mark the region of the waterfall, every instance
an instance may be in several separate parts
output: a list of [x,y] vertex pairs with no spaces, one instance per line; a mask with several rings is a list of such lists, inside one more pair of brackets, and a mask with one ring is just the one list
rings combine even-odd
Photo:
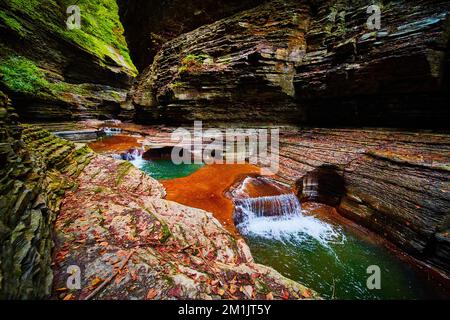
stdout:
[[120,134],[122,131],[122,129],[120,128],[114,128],[104,127],[99,130],[99,131],[103,133],[104,135],[109,136]]
[[142,148],[133,148],[124,153],[123,152],[120,156],[122,160],[125,160],[131,162],[135,167],[140,168],[142,167],[145,162],[143,158],[144,149]]
[[251,198],[234,199],[235,209],[235,219],[238,228],[242,234],[277,240],[284,242],[287,241],[301,242],[313,239],[328,247],[329,242],[342,242],[346,240],[340,228],[317,218],[313,216],[307,216],[302,213],[301,205],[297,197],[292,193],[279,195]]
[[254,198],[249,198],[239,199],[235,201],[235,206],[241,210],[242,212],[246,214],[248,218],[253,217],[276,216],[296,216],[301,215],[301,208],[300,203],[297,198],[294,194],[281,194],[283,195],[270,196]]

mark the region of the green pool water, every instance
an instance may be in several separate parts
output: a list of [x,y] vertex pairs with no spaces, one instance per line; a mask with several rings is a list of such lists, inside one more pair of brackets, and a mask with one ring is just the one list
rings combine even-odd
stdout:
[[[362,240],[346,232],[344,242],[327,242],[326,245],[310,237],[306,236],[300,240],[294,236],[281,239],[271,239],[253,235],[247,235],[246,240],[256,261],[271,266],[284,275],[315,290],[324,298],[347,299],[436,299],[449,298],[436,283],[426,279],[426,275],[418,273],[417,269],[395,256],[392,252],[385,248]],[[368,276],[366,268],[371,265],[376,265],[380,267],[381,273],[381,289],[368,290],[366,283]]]
[[170,160],[142,160],[141,165],[140,163],[139,168],[154,178],[158,180],[172,179],[185,177],[193,173],[199,169],[204,165],[202,164],[184,164],[176,165]]
[[[437,282],[428,279],[426,274],[419,272],[417,268],[402,260],[388,249],[383,246],[372,243],[362,239],[347,230],[342,226],[332,224],[322,221],[317,218],[298,214],[297,216],[281,219],[270,217],[254,217],[248,220],[248,225],[240,230],[251,250],[256,262],[271,266],[285,276],[317,291],[324,299],[450,299],[448,294]],[[204,165],[175,165],[169,160],[160,160],[150,161],[140,160],[139,168],[158,180],[185,177],[199,169]],[[372,265],[377,265],[381,270],[381,289],[368,290],[366,283],[369,276],[366,269]],[[250,206],[244,207],[249,210],[254,207]],[[300,204],[294,203],[295,207]]]

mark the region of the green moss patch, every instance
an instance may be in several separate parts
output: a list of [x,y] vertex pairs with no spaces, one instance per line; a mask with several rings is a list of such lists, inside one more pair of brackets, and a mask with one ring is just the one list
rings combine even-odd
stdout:
[[18,56],[12,56],[1,61],[0,62],[0,73],[3,81],[10,90],[17,92],[36,94],[40,91],[49,87],[49,82],[45,79],[45,75],[42,70],[37,67],[31,60]]
[[26,36],[26,32],[25,30],[19,21],[14,17],[2,11],[0,11],[0,21],[16,32],[19,36],[24,37]]
[[[127,44],[123,35],[124,30],[119,17],[117,4],[115,0],[80,0],[75,2],[68,0],[48,0],[44,1],[36,0],[9,0],[8,3],[11,11],[18,17],[24,17],[24,22],[31,20],[33,25],[36,29],[45,30],[76,44],[97,57],[105,64],[112,60],[118,65],[122,66],[123,70],[134,76],[137,71],[130,58]],[[68,30],[66,26],[66,21],[68,17],[66,11],[69,6],[75,4],[80,7],[81,15],[81,29]],[[17,32],[24,34],[25,30],[18,19],[12,17],[7,13],[0,11],[0,19],[4,21],[6,25]]]
[[199,69],[200,69],[204,62],[209,59],[213,59],[209,55],[205,54],[187,54],[181,61],[181,65],[179,69],[179,74],[185,73],[188,72],[194,72]]
[[42,96],[49,95],[53,95],[57,96],[64,92],[68,92],[82,95],[86,91],[82,85],[77,85],[61,82],[52,83],[46,80],[45,72],[36,65],[33,61],[21,56],[10,56],[0,60],[0,77],[4,84],[12,91],[27,94]]

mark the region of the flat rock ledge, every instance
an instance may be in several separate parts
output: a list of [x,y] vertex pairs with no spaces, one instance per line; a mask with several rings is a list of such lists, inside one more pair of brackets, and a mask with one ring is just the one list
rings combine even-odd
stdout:
[[[286,278],[271,268],[255,263],[248,247],[242,239],[237,240],[223,228],[211,213],[164,200],[165,191],[161,184],[129,163],[98,155],[85,146],[70,146],[81,149],[85,155],[82,167],[74,166],[73,162],[60,157],[56,166],[51,168],[52,180],[55,185],[62,185],[59,211],[55,224],[55,244],[52,260],[53,279],[52,298],[69,300],[86,299],[307,299],[318,298],[316,293],[300,284]],[[41,129],[27,127],[25,140],[30,152],[35,159],[61,154],[59,147],[51,147],[53,151],[44,153],[43,142],[50,147],[54,138],[60,148],[68,148],[61,140]],[[68,288],[67,281],[69,277],[76,276],[72,270],[81,273],[81,289],[77,290]],[[63,164],[67,161],[70,165],[71,171]]]

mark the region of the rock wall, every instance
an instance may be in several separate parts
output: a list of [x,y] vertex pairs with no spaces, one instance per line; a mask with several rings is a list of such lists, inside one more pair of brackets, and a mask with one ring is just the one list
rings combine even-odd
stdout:
[[157,55],[153,64],[143,72],[132,93],[134,103],[137,109],[136,120],[151,122],[190,123],[195,120],[203,120],[211,122],[243,121],[272,123],[297,121],[300,116],[294,100],[295,94],[292,81],[294,74],[293,63],[299,60],[306,47],[304,39],[309,21],[309,6],[295,1],[271,1],[271,2],[203,27],[181,36],[165,44]]
[[[0,254],[0,299],[39,299],[50,295],[53,276],[50,268],[53,243],[53,226],[62,196],[65,189],[73,187],[62,177],[58,168],[62,169],[60,161],[64,161],[64,170],[75,176],[88,160],[85,149],[75,149],[74,145],[66,141],[58,139],[41,130],[23,129],[17,123],[17,115],[10,106],[8,98],[0,91],[0,120],[1,126],[0,159],[1,174],[0,189],[0,235],[1,239]],[[32,144],[36,150],[41,150],[45,157],[37,157],[29,152],[25,141],[42,139],[42,144]]]
[[425,1],[379,1],[381,12],[381,30],[367,30],[366,22],[369,16],[365,10],[372,1],[336,1],[332,7],[328,2],[317,7],[317,13],[310,26],[306,36],[307,50],[301,62],[296,65],[294,84],[297,99],[301,105],[305,105],[305,119],[308,124],[335,127],[341,125],[406,128],[447,128],[446,119],[450,117],[447,106],[449,99],[449,40],[450,22],[448,14],[450,7],[448,1],[423,0]]
[[[450,242],[450,191],[448,183],[449,168],[450,137],[445,134],[439,134],[373,130],[313,129],[286,133],[281,137],[280,152],[280,170],[277,176],[279,180],[298,186],[299,197],[308,201],[312,190],[319,194],[313,194],[313,199],[325,202],[334,201],[336,196],[340,194],[340,200],[334,203],[342,214],[385,237],[402,249],[423,261],[432,264],[450,276],[449,246]],[[321,179],[320,173],[325,170],[329,179]],[[342,179],[344,186],[342,187],[338,177]]]
[[125,34],[130,47],[130,52],[134,62],[139,70],[141,71],[151,64],[156,54],[161,48],[163,44],[182,34],[193,30],[203,25],[212,23],[220,19],[225,18],[243,10],[248,9],[264,2],[264,0],[230,0],[226,1],[204,0],[170,0],[166,1],[152,0],[143,1],[139,0],[118,0],[121,16],[125,29]]
[[35,121],[73,120],[87,118],[109,118],[118,116],[125,102],[128,88],[137,72],[128,54],[128,48],[123,35],[123,28],[119,19],[116,0],[82,0],[76,2],[80,9],[81,29],[68,30],[66,23],[70,15],[66,13],[68,7],[74,3],[64,0],[29,1],[15,0],[0,1],[0,86],[11,98],[17,111],[23,119]]
[[448,116],[448,54],[449,6],[447,1],[385,1],[380,4],[382,11],[382,29],[375,31],[368,30],[366,23],[369,16],[366,12],[369,1],[279,1],[275,0],[184,34],[164,44],[152,64],[143,72],[132,91],[132,102],[137,109],[136,120],[149,123],[187,123],[197,120],[220,123],[291,123],[295,124],[409,127],[445,127]]

